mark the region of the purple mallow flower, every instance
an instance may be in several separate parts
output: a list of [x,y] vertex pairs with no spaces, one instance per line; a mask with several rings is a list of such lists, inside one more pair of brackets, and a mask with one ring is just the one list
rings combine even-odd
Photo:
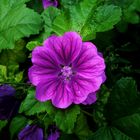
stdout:
[[57,127],[55,126],[51,126],[49,134],[47,140],[58,140],[59,136],[60,138],[60,133]]
[[33,66],[29,70],[28,76],[30,80],[33,85],[37,86],[36,93],[36,97],[39,101],[43,101],[52,100],[53,105],[59,108],[66,108],[72,104],[72,103],[77,104],[88,102],[92,94],[94,97],[92,101],[95,102],[95,92],[99,89],[101,85],[105,80],[105,75],[104,71],[105,69],[105,65],[103,57],[99,55],[96,46],[90,42],[82,42],[81,36],[75,32],[67,32],[62,36],[52,36],[45,40],[43,46],[39,46],[34,49],[32,53],[32,60]]
[[87,105],[89,105],[95,102],[96,102],[97,98],[96,96],[96,92],[92,93],[90,93],[85,101],[82,102],[82,104]]
[[57,7],[58,5],[58,1],[56,0],[42,0],[43,5],[44,9],[49,8],[47,7],[52,6]]
[[14,96],[15,94],[15,90],[12,86],[4,84],[5,85],[0,85],[0,117],[1,121],[3,119],[10,119],[17,111],[19,106],[19,102],[17,100]]
[[42,128],[40,128],[36,125],[27,125],[26,127],[21,130],[18,136],[18,139],[21,140],[43,140],[43,132]]

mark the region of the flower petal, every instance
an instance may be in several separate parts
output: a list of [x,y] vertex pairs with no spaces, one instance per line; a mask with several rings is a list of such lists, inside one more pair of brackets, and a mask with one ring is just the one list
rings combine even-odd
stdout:
[[103,81],[102,76],[91,78],[93,79],[88,79],[84,77],[78,76],[75,78],[76,79],[72,81],[71,85],[74,96],[74,103],[77,104],[81,103],[86,100],[86,99],[90,93],[97,91],[100,87]]
[[39,101],[43,102],[49,100],[54,96],[57,84],[57,80],[58,82],[57,78],[50,78],[46,79],[43,80],[42,78],[42,81],[37,85],[36,92],[36,97]]
[[48,67],[49,68],[45,67],[47,68],[40,67],[36,65],[34,65],[29,69],[28,74],[28,76],[30,80],[35,86],[39,83],[44,79],[53,78],[53,77],[57,77],[59,72],[57,69],[53,69]]
[[47,140],[58,140],[59,136],[60,138],[60,133],[57,127],[53,125],[52,125],[49,130],[50,130],[50,132],[48,136]]
[[16,91],[12,86],[5,84],[1,85],[0,86],[0,120],[6,119],[10,119],[11,117],[17,113],[20,105],[20,103],[15,97]]
[[103,84],[106,80],[106,76],[104,71],[101,76],[102,78],[102,82]]
[[12,86],[5,84],[4,85],[0,85],[0,97],[7,96],[14,96],[16,91]]
[[58,84],[55,92],[55,96],[53,96],[52,101],[53,105],[59,108],[66,108],[70,105],[72,104],[73,100],[73,95],[70,89],[68,84],[63,82],[59,82],[59,84]]
[[81,76],[86,78],[90,78],[98,76],[102,74],[105,68],[105,66],[104,59],[100,56],[99,56],[96,48],[93,44],[89,42],[85,42],[85,44],[84,42],[80,53],[76,60],[74,62],[74,68],[76,72],[77,70],[77,74]]
[[57,53],[57,56],[60,61],[63,65],[68,65],[72,63],[76,58],[79,54],[81,49],[82,44],[82,40],[80,36],[75,32],[68,32],[63,35],[64,36],[58,36],[60,37],[53,36],[49,38],[44,42],[44,47],[45,45],[48,49],[49,48],[54,51],[56,55]]
[[36,85],[43,79],[44,79],[51,77],[56,77],[58,74],[60,70],[57,59],[56,58],[56,57],[53,52],[52,52],[48,49],[44,47],[37,47],[33,50],[32,55],[32,62],[34,65],[29,69],[28,76],[30,80],[32,83],[32,84]]
[[82,101],[82,104],[87,105],[89,105],[95,102],[96,102],[97,98],[96,96],[96,92],[92,92],[92,94],[91,92],[83,103]]
[[39,46],[35,48],[32,53],[32,63],[41,67],[44,67],[45,68],[49,66],[54,68],[58,67],[58,61],[55,54],[50,50],[45,47]]
[[46,101],[51,99],[54,106],[58,107],[59,108],[65,108],[69,106],[72,102],[73,100],[73,96],[70,89],[69,90],[69,86],[64,82],[59,79],[55,78],[46,79],[44,82],[40,82],[37,86],[36,93],[36,98],[40,101]]
[[32,140],[30,139],[35,140],[43,140],[43,132],[42,128],[40,128],[36,125],[27,125],[26,127],[22,129],[18,135],[18,139],[21,140],[25,139],[28,140]]

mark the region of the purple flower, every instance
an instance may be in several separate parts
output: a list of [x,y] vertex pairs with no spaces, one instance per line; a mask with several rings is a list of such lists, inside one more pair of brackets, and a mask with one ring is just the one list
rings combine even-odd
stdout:
[[49,135],[48,136],[47,140],[58,140],[59,136],[60,138],[60,133],[58,129],[57,130],[56,126],[51,126]]
[[97,98],[96,96],[96,92],[92,93],[90,93],[85,101],[82,102],[82,104],[87,105],[89,105],[95,102],[96,102]]
[[43,140],[43,130],[36,125],[27,125],[24,129],[23,127],[23,131],[22,129],[18,136],[18,139],[21,140]]
[[1,121],[3,119],[8,119],[12,117],[17,111],[19,106],[19,102],[17,100],[14,96],[15,94],[15,90],[12,86],[4,84],[5,85],[0,85],[0,117]]
[[33,85],[37,86],[36,93],[36,97],[39,101],[43,101],[52,100],[53,105],[59,108],[65,108],[72,104],[79,104],[89,99],[90,94],[96,92],[104,81],[105,79],[105,75],[104,71],[105,67],[104,59],[98,53],[96,46],[90,42],[83,42],[80,36],[75,32],[68,32],[61,36],[52,36],[45,40],[43,47],[39,46],[34,49],[32,53],[32,60],[33,66],[29,70],[28,76],[30,80]]
[[58,1],[56,0],[43,0],[42,3],[43,1],[43,5],[44,9],[49,8],[47,7],[52,6],[57,7],[58,5]]
[[[96,95],[97,91],[95,92],[93,92],[88,95],[87,99],[83,102],[82,103],[82,104],[87,105],[89,105],[95,102],[96,102],[97,98]],[[101,82],[105,82],[106,78],[105,74],[102,74],[102,79],[103,81]],[[102,53],[98,53],[99,56],[103,57]]]

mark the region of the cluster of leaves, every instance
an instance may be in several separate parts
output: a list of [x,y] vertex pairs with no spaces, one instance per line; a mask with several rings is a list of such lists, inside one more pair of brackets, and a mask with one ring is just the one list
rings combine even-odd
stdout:
[[[43,18],[45,22],[45,37],[49,34],[50,36],[51,32],[53,32],[59,35],[62,35],[64,32],[69,31],[75,31],[79,33],[83,38],[83,40],[90,40],[94,38],[97,32],[103,32],[113,28],[114,25],[120,20],[121,14],[121,8],[117,6],[111,4],[109,5],[98,5],[97,0],[84,0],[77,4],[68,6],[67,4],[62,6],[64,6],[63,12],[57,9],[51,7],[46,9],[43,13]],[[48,18],[51,21],[49,22],[48,23]],[[50,35],[49,33],[50,31]]]
[[[22,100],[18,114],[9,121],[5,120],[0,120],[0,137],[5,130],[9,129],[9,139],[13,140],[17,138],[18,133],[28,124],[37,124],[43,128],[47,137],[49,126],[55,124],[61,132],[60,140],[68,139],[69,140],[113,140],[130,140],[134,139],[139,140],[140,130],[140,97],[136,83],[139,83],[137,75],[140,71],[139,66],[135,61],[138,59],[137,55],[139,51],[140,40],[138,36],[140,35],[138,22],[140,24],[140,0],[89,0],[60,0],[59,8],[49,7],[43,11],[39,0],[1,0],[0,3],[0,84],[9,83],[17,89],[18,94]],[[30,53],[35,46],[40,45],[44,39],[53,34],[61,35],[68,31],[76,31],[81,35],[84,41],[93,41],[97,46],[99,50],[103,52],[106,62],[106,67],[107,80],[99,92],[96,104],[87,107],[80,105],[73,105],[66,109],[61,110],[52,106],[51,102],[40,102],[35,99],[35,88],[28,84],[27,70],[30,66]],[[135,29],[132,31],[129,29]]]

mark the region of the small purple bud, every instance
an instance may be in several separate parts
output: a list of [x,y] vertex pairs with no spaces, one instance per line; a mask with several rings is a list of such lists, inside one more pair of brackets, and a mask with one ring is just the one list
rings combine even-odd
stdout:
[[12,117],[17,111],[19,107],[19,103],[17,99],[14,97],[15,93],[15,90],[12,86],[8,85],[4,84],[6,85],[0,85],[0,118],[1,120],[6,119],[8,119]]
[[27,125],[26,127],[21,130],[18,136],[18,139],[21,140],[43,140],[43,132],[42,128],[40,128],[36,125]]
[[49,8],[47,7],[52,6],[57,7],[58,5],[58,1],[56,0],[44,0],[42,1],[44,9]]

